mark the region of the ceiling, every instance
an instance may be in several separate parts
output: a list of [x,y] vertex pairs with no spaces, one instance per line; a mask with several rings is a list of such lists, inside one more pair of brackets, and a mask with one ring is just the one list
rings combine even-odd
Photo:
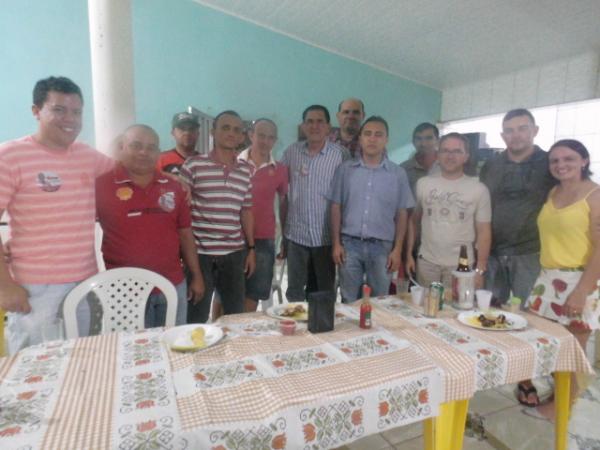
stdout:
[[195,0],[199,3],[318,47],[438,89],[453,87],[544,64],[590,51],[600,52],[600,0],[306,0]]

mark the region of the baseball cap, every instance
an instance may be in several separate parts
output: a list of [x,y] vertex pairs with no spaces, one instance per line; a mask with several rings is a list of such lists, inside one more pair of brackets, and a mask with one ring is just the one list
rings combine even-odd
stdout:
[[186,123],[195,124],[193,125],[199,126],[199,118],[197,115],[186,112],[181,112],[174,115],[172,121],[172,128],[178,127]]

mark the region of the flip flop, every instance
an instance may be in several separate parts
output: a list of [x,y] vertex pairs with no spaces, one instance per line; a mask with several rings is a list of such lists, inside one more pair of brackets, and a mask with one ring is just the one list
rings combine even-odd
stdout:
[[530,417],[552,423],[554,423],[554,420],[552,420],[540,413],[537,408],[523,408],[521,412],[529,417]]
[[[532,384],[530,387],[526,387],[521,383],[517,383],[517,391],[516,395],[518,402],[522,405],[527,407],[532,408],[539,406],[540,402],[538,395],[537,389]],[[528,402],[527,399],[531,394],[535,394],[536,400],[533,402]]]

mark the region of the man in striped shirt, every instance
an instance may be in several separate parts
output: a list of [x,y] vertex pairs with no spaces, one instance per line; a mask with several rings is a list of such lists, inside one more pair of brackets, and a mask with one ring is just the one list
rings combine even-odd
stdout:
[[[255,269],[254,222],[252,213],[251,172],[249,165],[242,161],[238,161],[236,150],[243,138],[243,125],[239,114],[233,111],[224,111],[215,118],[211,132],[213,137],[214,149],[207,155],[197,155],[190,158],[182,165],[181,176],[192,187],[192,226],[198,250],[199,260],[205,283],[205,293],[201,303],[188,306],[188,323],[203,323],[207,321],[210,310],[212,296],[215,289],[219,292],[224,315],[244,312],[244,275],[251,276]],[[247,245],[248,252],[243,251]]]
[[319,105],[312,105],[305,109],[302,116],[302,131],[308,139],[290,145],[285,151],[281,162],[288,167],[290,182],[288,198],[288,212],[285,230],[288,264],[288,288],[285,294],[289,301],[301,301],[305,299],[305,289],[309,275],[309,270],[313,270],[315,284],[313,288],[319,291],[334,289],[335,269],[331,254],[331,239],[329,227],[328,201],[326,197],[336,169],[349,155],[347,150],[328,140],[330,129],[330,116],[326,107]]
[[[86,145],[75,141],[81,129],[83,101],[80,88],[69,79],[62,77],[51,77],[37,82],[33,92],[33,115],[38,121],[38,131],[34,134],[0,145],[0,217],[5,209],[9,215],[11,257],[10,274],[0,244],[0,307],[8,311],[8,340],[10,353],[42,341],[41,330],[43,325],[54,319],[65,296],[75,285],[97,272],[94,244],[95,203],[94,180],[113,166],[112,160]],[[89,328],[89,311],[87,302],[81,302],[78,312],[80,334],[86,334]]]

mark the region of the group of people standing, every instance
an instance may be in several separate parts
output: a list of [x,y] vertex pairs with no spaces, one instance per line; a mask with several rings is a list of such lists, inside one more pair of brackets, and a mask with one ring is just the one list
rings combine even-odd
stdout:
[[[208,321],[214,295],[215,310],[228,314],[255,310],[259,300],[269,298],[276,254],[288,261],[288,301],[304,301],[312,291],[334,291],[337,271],[343,302],[355,302],[365,281],[372,287],[373,295],[386,295],[394,272],[414,272],[420,284],[440,281],[448,286],[461,246],[466,244],[479,287],[487,286],[501,304],[512,295],[525,300],[531,311],[565,324],[584,341],[599,326],[600,302],[597,285],[600,274],[600,190],[589,178],[590,155],[579,141],[561,140],[545,152],[533,143],[538,130],[533,114],[523,108],[508,112],[501,123],[506,149],[484,162],[479,178],[465,175],[465,166],[475,151],[463,135],[453,132],[440,137],[437,126],[424,122],[413,130],[414,157],[398,166],[387,157],[388,123],[380,115],[366,118],[363,101],[352,98],[340,102],[336,115],[340,128],[332,128],[328,108],[314,104],[302,111],[302,140],[289,145],[278,162],[271,153],[277,140],[277,125],[267,117],[255,120],[247,131],[251,146],[240,149],[246,131],[240,115],[231,109],[216,115],[212,127],[213,148],[206,154],[196,154],[200,123],[194,114],[178,113],[172,119],[173,150],[161,153],[157,132],[147,125],[131,125],[118,140],[115,160],[75,141],[81,129],[83,97],[79,87],[65,77],[50,77],[35,84],[32,110],[39,124],[35,134],[0,145],[0,213],[8,211],[11,238],[0,254],[0,306],[8,312],[9,347],[12,352],[40,341],[40,324],[59,313],[62,300],[76,284],[97,272],[94,249],[94,222],[97,218],[103,230],[102,252],[107,268],[130,266],[146,268],[164,276],[175,285],[178,295],[177,323]],[[155,327],[164,322],[166,300],[157,292],[149,300],[144,324]],[[519,400],[532,406],[538,403],[533,385],[523,382]],[[85,298],[77,315],[81,335],[89,329],[89,306]],[[277,211],[283,235],[281,248],[275,245]]]
[[[521,298],[524,309],[565,325],[577,338],[584,349],[591,333],[600,327],[600,188],[590,178],[590,154],[581,142],[571,139],[559,140],[546,152],[533,143],[539,129],[531,112],[524,109],[514,109],[503,117],[501,134],[507,148],[503,151],[492,155],[482,166],[478,179],[464,175],[464,168],[470,156],[469,142],[459,133],[450,133],[440,138],[437,128],[430,124],[419,125],[412,136],[417,152],[412,159],[403,164],[415,186],[416,205],[409,222],[405,269],[416,272],[418,282],[424,285],[438,280],[448,286],[452,272],[455,268],[460,246],[466,244],[476,277],[476,286],[490,288],[498,305],[506,303],[511,296]],[[544,416],[553,416],[552,401],[541,405],[536,388],[529,379],[518,384],[518,399],[524,405],[534,407]]]

